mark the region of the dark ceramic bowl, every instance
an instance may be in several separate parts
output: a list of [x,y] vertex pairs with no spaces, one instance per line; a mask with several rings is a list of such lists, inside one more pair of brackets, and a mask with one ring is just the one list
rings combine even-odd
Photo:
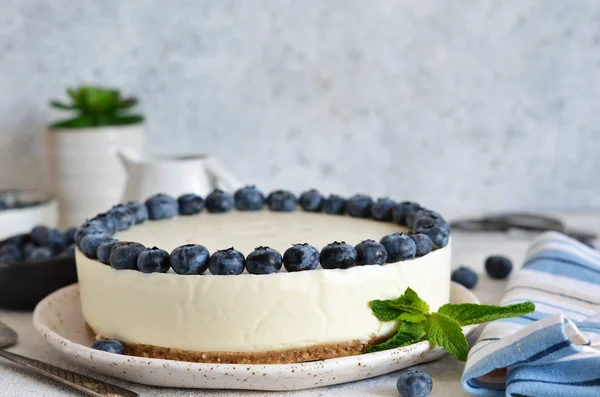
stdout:
[[50,259],[37,261],[27,261],[16,263],[0,263],[0,307],[19,310],[32,310],[39,301],[52,292],[67,285],[77,282],[77,276],[74,255],[61,254]]

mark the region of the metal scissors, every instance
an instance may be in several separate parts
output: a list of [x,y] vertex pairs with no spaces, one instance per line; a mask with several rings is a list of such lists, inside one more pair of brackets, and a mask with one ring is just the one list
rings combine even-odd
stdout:
[[480,218],[466,219],[458,220],[450,223],[451,228],[458,230],[474,232],[506,232],[515,229],[532,232],[557,231],[565,234],[584,243],[589,243],[597,237],[595,233],[587,231],[568,229],[562,221],[556,218],[540,214],[526,213],[520,213],[506,213],[484,216]]

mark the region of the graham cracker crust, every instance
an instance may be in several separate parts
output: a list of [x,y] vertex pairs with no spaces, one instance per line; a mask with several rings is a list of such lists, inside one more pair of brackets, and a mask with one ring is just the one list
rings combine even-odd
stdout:
[[[326,344],[281,350],[258,352],[198,352],[173,348],[125,342],[121,341],[125,349],[127,355],[140,357],[164,359],[180,361],[204,363],[239,364],[285,364],[306,362],[362,354],[367,347],[378,342],[377,338],[373,337],[369,342],[365,343],[358,340],[331,344]],[[103,337],[94,332],[92,328],[88,325],[89,330],[99,339]]]

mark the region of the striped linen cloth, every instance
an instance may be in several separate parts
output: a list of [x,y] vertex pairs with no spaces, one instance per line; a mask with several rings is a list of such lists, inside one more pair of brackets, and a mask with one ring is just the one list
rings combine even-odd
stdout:
[[502,305],[531,301],[536,304],[536,312],[516,318],[495,321],[487,325],[476,343],[470,351],[461,383],[467,392],[482,396],[543,397],[600,396],[600,253],[560,233],[548,232],[537,237],[530,246],[524,266],[512,277],[502,301]]

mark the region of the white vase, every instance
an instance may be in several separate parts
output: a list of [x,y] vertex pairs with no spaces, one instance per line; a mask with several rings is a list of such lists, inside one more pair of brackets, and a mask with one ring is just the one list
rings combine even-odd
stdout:
[[124,126],[101,127],[78,129],[52,129],[48,132],[49,138],[49,153],[52,189],[59,203],[60,227],[65,228],[78,225],[99,212],[103,212],[121,201],[127,175],[117,155],[118,151],[128,147],[139,151],[143,144],[143,123]]

